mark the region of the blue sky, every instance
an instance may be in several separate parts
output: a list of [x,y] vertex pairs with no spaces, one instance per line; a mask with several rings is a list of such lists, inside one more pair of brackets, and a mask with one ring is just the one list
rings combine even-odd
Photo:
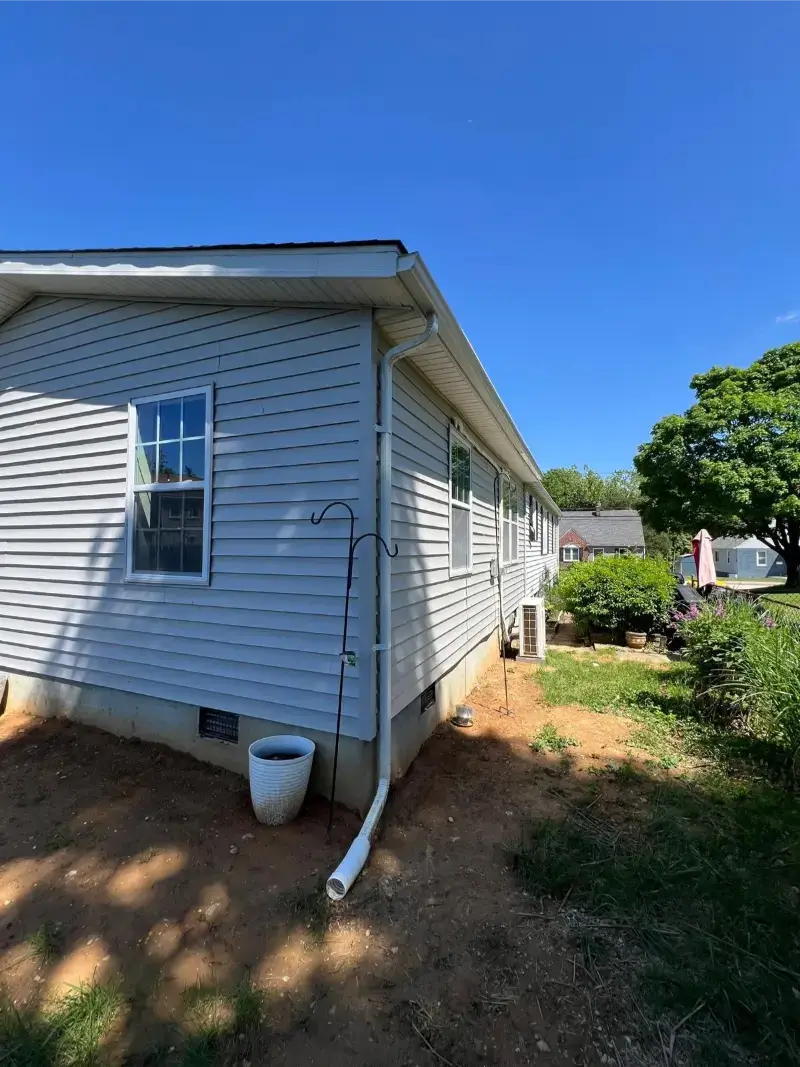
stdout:
[[715,363],[748,363],[766,349],[800,337],[800,8],[792,4],[237,4],[135,4],[0,4],[0,86],[4,100],[0,179],[0,248],[399,237],[420,250],[542,466],[589,463],[603,471],[626,465],[656,419],[690,403],[689,377]]

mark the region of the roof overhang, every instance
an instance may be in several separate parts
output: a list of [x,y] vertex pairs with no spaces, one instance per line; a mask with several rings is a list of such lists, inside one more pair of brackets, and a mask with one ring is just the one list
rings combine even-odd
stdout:
[[369,307],[375,309],[377,323],[393,345],[423,331],[425,316],[433,311],[439,318],[438,335],[408,357],[416,367],[456,409],[515,477],[532,486],[538,497],[558,514],[559,510],[542,486],[540,469],[460,326],[418,253],[408,254],[400,241],[371,241],[322,244],[258,245],[46,251],[0,251],[0,322],[37,295],[213,303]]

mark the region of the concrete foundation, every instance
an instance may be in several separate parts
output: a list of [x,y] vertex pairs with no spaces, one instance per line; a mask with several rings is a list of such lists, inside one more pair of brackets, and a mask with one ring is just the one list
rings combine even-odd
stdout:
[[[161,743],[206,762],[221,766],[248,777],[248,746],[259,738],[295,730],[315,742],[316,750],[310,792],[330,796],[335,736],[326,732],[294,728],[283,723],[240,715],[238,743],[228,743],[198,736],[199,708],[189,704],[133,694],[96,685],[67,683],[34,675],[8,672],[6,708],[42,717],[63,717],[102,729],[116,735]],[[452,713],[483,672],[498,656],[498,635],[495,630],[475,645],[458,664],[435,682],[435,703],[423,713],[419,696],[394,717],[392,735],[392,776],[404,774],[437,724]],[[337,801],[364,814],[373,799],[376,777],[376,742],[340,737]]]
[[[202,761],[221,766],[248,777],[248,747],[256,739],[277,734],[297,732],[315,742],[316,750],[309,791],[328,796],[330,792],[335,736],[329,733],[291,727],[286,724],[239,715],[239,743],[231,743],[200,737],[198,733],[198,707],[178,702],[137,695],[96,685],[67,683],[32,675],[9,673],[7,708],[43,717],[62,717],[100,728],[116,735],[160,743],[189,754]],[[375,743],[342,736],[340,740],[337,789],[337,801],[353,809],[365,813],[374,793],[375,769]]]
[[423,713],[421,706],[421,697],[418,697],[394,716],[392,731],[392,767],[393,777],[404,774],[419,752],[425,741],[440,722],[452,715],[457,704],[462,702],[482,674],[499,656],[499,632],[495,630],[474,645],[458,663],[435,682],[435,704]]

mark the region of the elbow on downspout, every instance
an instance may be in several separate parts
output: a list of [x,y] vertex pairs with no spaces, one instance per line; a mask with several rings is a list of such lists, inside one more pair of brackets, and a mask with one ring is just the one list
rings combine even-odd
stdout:
[[[326,890],[330,899],[338,901],[344,898],[365,865],[370,852],[372,839],[388,798],[391,771],[391,558],[381,551],[379,566],[379,641],[377,647],[379,674],[378,730],[378,780],[375,796],[360,831],[340,864],[327,880]],[[379,369],[380,381],[380,424],[377,428],[380,439],[379,462],[379,534],[388,546],[391,542],[392,466],[392,370],[395,363],[436,335],[438,331],[438,317],[433,313],[426,316],[426,327],[422,333],[389,349],[381,358]]]

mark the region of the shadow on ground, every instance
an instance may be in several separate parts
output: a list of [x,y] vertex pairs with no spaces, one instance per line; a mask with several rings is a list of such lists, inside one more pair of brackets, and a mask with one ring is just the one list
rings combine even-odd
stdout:
[[[254,822],[244,780],[177,753],[68,723],[6,716],[0,719],[4,812],[0,851],[0,981],[19,1008],[41,1006],[72,983],[118,981],[126,1006],[109,1045],[112,1056],[129,1064],[332,1064],[399,1065],[443,1062],[455,1067],[483,1064],[632,1062],[639,1054],[629,1001],[611,972],[590,967],[567,900],[527,895],[511,867],[508,846],[518,842],[528,820],[562,816],[586,802],[587,790],[620,826],[635,813],[640,800],[615,773],[590,774],[592,767],[639,766],[626,747],[623,719],[540,705],[529,672],[517,667],[511,685],[512,717],[498,713],[486,688],[473,694],[477,726],[462,731],[443,723],[393,794],[369,866],[344,903],[330,907],[320,888],[359,827],[357,817],[339,810],[331,842],[326,841],[326,805],[313,801],[293,825],[272,829]],[[586,721],[581,750],[564,754],[536,752],[528,745],[537,728],[559,716]],[[224,1006],[249,983],[266,996],[265,1021],[246,1032]],[[197,1048],[196,1006],[209,996],[218,1000],[217,1038]],[[42,929],[54,932],[49,960],[34,949]]]

